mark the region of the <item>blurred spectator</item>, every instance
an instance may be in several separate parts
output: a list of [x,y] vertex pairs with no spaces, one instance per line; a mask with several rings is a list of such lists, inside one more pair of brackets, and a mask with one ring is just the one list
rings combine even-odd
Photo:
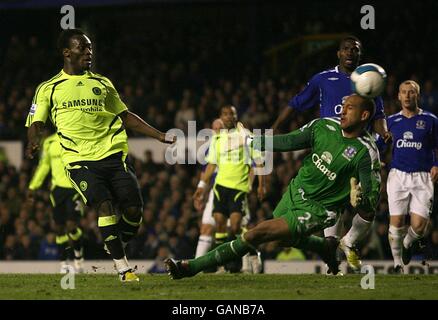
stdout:
[[422,85],[421,96],[420,107],[435,114],[436,115],[438,115],[438,90],[434,88],[433,83],[431,80],[425,80],[423,87]]
[[304,255],[302,251],[296,248],[292,248],[288,247],[290,248],[283,248],[281,252],[276,256],[276,260],[279,261],[299,261],[306,260],[306,256]]
[[31,239],[29,235],[24,234],[20,237],[20,241],[16,249],[16,259],[23,260],[33,260],[37,258],[38,256],[38,250],[37,243],[31,241]]
[[13,260],[17,259],[17,252],[18,246],[17,242],[16,237],[15,235],[8,235],[4,244],[4,259],[7,260]]
[[45,237],[41,242],[40,247],[38,258],[38,259],[43,260],[58,260],[58,248],[55,242],[55,237],[56,237],[54,233],[50,232]]
[[427,259],[432,260],[438,260],[438,229],[435,229],[431,232],[429,240],[430,238],[430,240],[425,250],[425,252]]
[[384,254],[383,245],[383,241],[385,241],[385,237],[387,240],[387,231],[388,227],[386,224],[382,224],[374,223],[368,235],[365,239],[361,241],[363,243],[361,251],[361,257],[364,259],[377,260],[385,258]]
[[157,255],[158,250],[159,246],[159,241],[157,237],[154,233],[149,233],[146,242],[144,243],[143,254],[143,258],[146,259],[152,259],[156,257]]
[[[3,147],[0,146],[0,162],[1,162],[5,165],[9,164],[8,163],[8,159],[6,153],[6,152]],[[2,117],[5,117],[2,115],[0,115],[0,134],[1,136],[2,124]]]
[[160,246],[158,249],[157,257],[156,257],[153,265],[149,268],[147,272],[150,273],[167,273],[166,267],[164,263],[164,260],[168,258],[170,253],[168,247],[166,246]]
[[188,127],[188,121],[192,121],[195,120],[195,112],[194,108],[190,106],[190,102],[186,99],[181,102],[180,108],[176,113],[175,120],[174,124],[176,128],[180,129],[184,132],[187,133]]

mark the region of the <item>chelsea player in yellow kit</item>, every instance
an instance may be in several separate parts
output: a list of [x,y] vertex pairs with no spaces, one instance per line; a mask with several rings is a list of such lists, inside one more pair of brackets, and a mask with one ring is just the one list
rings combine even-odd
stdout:
[[77,192],[73,187],[71,181],[66,175],[64,166],[60,159],[61,147],[56,134],[53,134],[44,139],[43,145],[43,149],[40,156],[40,160],[28,188],[27,197],[32,204],[35,199],[35,192],[41,187],[50,171],[51,174],[51,189],[50,199],[53,206],[53,215],[54,227],[56,235],[56,241],[60,263],[60,272],[64,273],[68,272],[67,266],[68,250],[69,247],[73,248],[74,256],[74,264],[75,272],[79,273],[83,273],[83,256],[82,231],[79,227],[79,220],[83,212],[83,205]]
[[[112,256],[121,281],[139,281],[127,260],[124,248],[137,232],[142,218],[143,202],[134,170],[127,162],[128,149],[126,128],[167,143],[175,142],[173,138],[166,140],[166,135],[152,127],[135,114],[129,111],[127,107],[121,100],[111,81],[105,77],[90,71],[92,60],[92,43],[88,36],[79,29],[71,29],[62,31],[58,43],[64,62],[63,69],[51,79],[40,84],[36,91],[26,123],[28,127],[28,143],[26,152],[28,157],[32,158],[39,147],[42,129],[48,117],[54,125],[62,151],[61,158],[72,184],[81,196],[86,204],[94,208],[98,214],[98,225],[106,247]],[[117,219],[116,208],[121,212],[121,218]]]

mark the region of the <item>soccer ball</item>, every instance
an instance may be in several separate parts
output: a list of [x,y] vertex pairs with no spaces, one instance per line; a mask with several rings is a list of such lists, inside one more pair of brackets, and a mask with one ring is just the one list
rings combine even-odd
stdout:
[[380,66],[376,64],[371,63],[367,63],[359,66],[355,69],[351,75],[351,83],[353,92],[361,96],[368,98],[374,98],[380,95],[385,87],[386,79],[386,73],[384,69]]

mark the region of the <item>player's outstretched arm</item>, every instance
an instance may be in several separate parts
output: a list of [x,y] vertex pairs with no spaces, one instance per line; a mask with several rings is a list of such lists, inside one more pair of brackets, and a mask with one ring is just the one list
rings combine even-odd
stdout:
[[253,140],[253,145],[254,149],[259,150],[266,151],[283,152],[299,150],[310,148],[312,144],[312,123],[297,130],[295,130],[287,134],[277,135],[272,136],[270,135],[255,136]]
[[156,139],[161,142],[170,144],[176,141],[176,136],[169,136],[151,126],[142,119],[137,115],[129,111],[124,111],[119,115],[122,120],[125,127],[130,129],[134,131]]
[[33,159],[35,155],[38,151],[39,150],[42,137],[42,132],[44,127],[44,123],[40,121],[37,121],[32,123],[28,129],[27,135],[28,139],[28,143],[26,149],[26,156],[31,159]]
[[[312,128],[316,121],[313,121],[297,130],[295,130],[287,134],[277,135],[272,136],[268,135],[255,136],[239,122],[237,128],[239,132],[238,141],[229,141],[228,145],[232,147],[228,148],[231,150],[243,145],[251,146],[257,150],[266,151],[283,152],[299,150],[309,148],[311,147],[312,135]],[[232,139],[236,139],[236,135],[229,138]]]

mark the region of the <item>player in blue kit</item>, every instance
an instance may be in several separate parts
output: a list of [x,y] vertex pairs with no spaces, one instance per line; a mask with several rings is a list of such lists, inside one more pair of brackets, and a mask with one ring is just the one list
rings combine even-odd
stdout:
[[[432,207],[434,191],[434,184],[438,179],[438,161],[435,153],[438,146],[438,118],[434,115],[419,108],[420,88],[414,80],[407,80],[400,84],[398,96],[402,110],[398,113],[388,117],[388,126],[393,136],[391,168],[387,180],[387,188],[390,217],[389,239],[394,261],[394,272],[403,273],[403,266],[408,264],[411,260],[413,244],[423,237],[429,218]],[[410,225],[406,232],[405,223],[407,213],[410,215]]]
[[[320,117],[339,117],[342,110],[342,103],[344,99],[353,93],[351,86],[350,75],[355,70],[359,63],[362,51],[362,45],[359,39],[353,36],[349,36],[341,40],[337,55],[340,63],[335,67],[321,72],[313,76],[309,81],[304,89],[289,101],[288,106],[279,116],[272,127],[275,130],[291,115],[294,110],[300,112],[313,108],[318,105],[320,108]],[[388,138],[389,134],[386,124],[383,106],[383,99],[377,96],[374,100],[376,107],[376,112],[373,118],[373,122],[372,126],[373,130],[383,137]]]
[[[348,96],[352,94],[350,75],[355,70],[359,63],[362,52],[362,45],[359,39],[353,36],[348,36],[341,40],[339,48],[337,52],[339,63],[336,67],[321,72],[313,76],[309,81],[304,89],[290,100],[287,107],[279,116],[272,127],[276,131],[281,124],[291,115],[294,110],[301,112],[319,105],[321,118],[328,117],[340,117],[343,100]],[[356,214],[353,219],[352,226],[346,236],[341,239],[340,243],[340,247],[345,253],[349,266],[356,271],[360,269],[361,262],[355,248],[355,244],[369,231],[374,218],[373,214],[367,216]],[[376,107],[376,111],[371,123],[371,129],[383,137],[385,142],[391,141],[391,135],[387,128],[383,105],[383,99],[377,96],[374,100]],[[341,224],[339,219],[335,225],[324,230],[325,237],[339,237]]]

